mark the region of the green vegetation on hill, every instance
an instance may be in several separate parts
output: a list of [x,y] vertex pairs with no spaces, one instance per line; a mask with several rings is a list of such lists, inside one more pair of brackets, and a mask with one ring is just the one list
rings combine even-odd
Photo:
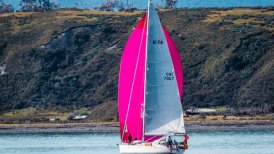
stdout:
[[[78,109],[85,108],[89,110],[90,120],[117,120],[117,84],[120,58],[127,39],[138,21],[143,16],[144,12],[136,12],[130,13],[118,12],[78,11],[65,10],[41,13],[12,13],[0,15],[0,66],[6,66],[6,74],[0,75],[0,113],[4,113],[31,107],[39,110],[54,111],[64,111],[66,115]],[[242,110],[250,112],[266,113],[274,112],[274,87],[273,83],[274,79],[274,41],[274,8],[237,8],[235,9],[194,9],[160,10],[160,15],[162,22],[167,28],[178,46],[183,63],[185,77],[183,103],[186,108],[194,106],[199,107],[212,107],[225,105],[233,110]]]

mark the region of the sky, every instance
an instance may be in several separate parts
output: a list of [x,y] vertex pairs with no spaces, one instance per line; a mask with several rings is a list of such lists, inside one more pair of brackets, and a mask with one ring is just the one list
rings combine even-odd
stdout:
[[[261,6],[274,6],[274,0],[178,0],[178,2],[177,6],[180,7],[196,8],[199,7],[240,7]],[[78,7],[79,7],[83,9],[91,9],[95,7],[96,6],[98,6],[108,0],[50,0],[57,3],[60,3],[62,8],[69,7],[74,7],[76,2],[77,4],[78,2]],[[147,4],[147,0],[120,0],[120,1],[132,3],[136,8],[142,9],[146,8]],[[17,9],[19,9],[20,0],[5,0],[3,1],[7,4],[11,4]],[[153,0],[155,4],[163,6],[165,1],[166,0]]]

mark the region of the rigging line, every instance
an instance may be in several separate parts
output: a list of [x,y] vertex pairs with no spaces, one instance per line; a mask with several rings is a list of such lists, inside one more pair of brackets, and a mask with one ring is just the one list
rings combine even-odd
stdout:
[[159,136],[153,136],[146,140],[146,142],[147,142],[154,139],[155,138]]
[[[130,94],[129,102],[127,111],[126,116],[125,123],[124,127],[128,125],[126,125],[127,123],[128,115],[132,99],[133,88],[135,83],[136,73],[137,73],[137,69],[139,62],[140,55],[143,39],[144,35],[144,31],[145,31],[143,27],[143,29],[141,39],[140,46],[139,44],[139,49],[138,53],[137,60],[135,67],[134,75],[132,84]],[[124,134],[125,132],[123,128],[122,139],[123,140],[124,138]],[[144,23],[144,25],[145,25],[147,21],[147,16]]]
[[147,80],[147,61],[148,49],[149,41],[148,43],[149,39],[148,41],[149,37],[148,38],[149,34],[149,29],[150,13],[150,6],[152,2],[151,0],[148,1],[148,6],[147,21],[147,26],[146,30],[147,34],[146,39],[146,50],[145,55],[146,53],[145,58],[145,69],[144,84],[144,96],[143,111],[143,129],[142,140],[144,143],[145,139],[145,124],[146,108],[146,89],[147,91],[146,87],[147,88],[146,84]]
[[[180,116],[180,120],[178,124],[177,128],[183,128],[184,134],[186,132],[184,124],[184,116],[183,118],[184,114],[183,107],[182,109],[182,115]],[[183,124],[183,126],[180,125]]]

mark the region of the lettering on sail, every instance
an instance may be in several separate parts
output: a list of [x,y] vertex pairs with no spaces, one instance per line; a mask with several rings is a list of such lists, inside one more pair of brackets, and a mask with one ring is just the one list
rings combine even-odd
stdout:
[[154,40],[152,41],[153,45],[160,45],[164,44],[164,41],[162,40]]
[[170,72],[169,72],[165,74],[164,80],[174,80],[174,73]]

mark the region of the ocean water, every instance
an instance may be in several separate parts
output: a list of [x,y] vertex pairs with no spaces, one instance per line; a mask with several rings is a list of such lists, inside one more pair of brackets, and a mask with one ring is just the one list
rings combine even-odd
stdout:
[[[117,133],[73,133],[61,134],[50,133],[46,134],[0,134],[0,154],[119,154],[118,144],[120,143],[119,134]],[[274,154],[274,129],[259,129],[257,130],[243,130],[201,131],[189,132],[190,137],[189,142],[189,149],[184,153],[189,154]]]
[[[180,7],[196,8],[197,7],[240,7],[261,6],[274,6],[274,0],[178,0],[178,2],[177,6]],[[50,1],[55,2],[61,4],[61,7],[65,8],[66,7],[74,7],[76,2],[78,6],[78,7],[84,9],[91,9],[101,4],[108,0],[52,0]],[[121,2],[125,2],[127,5],[127,2],[133,4],[133,6],[138,8],[143,9],[147,7],[147,0],[120,0]],[[20,9],[20,0],[4,0],[5,3],[14,5],[16,9]],[[160,6],[164,6],[165,2],[165,0],[153,0],[155,4]]]

